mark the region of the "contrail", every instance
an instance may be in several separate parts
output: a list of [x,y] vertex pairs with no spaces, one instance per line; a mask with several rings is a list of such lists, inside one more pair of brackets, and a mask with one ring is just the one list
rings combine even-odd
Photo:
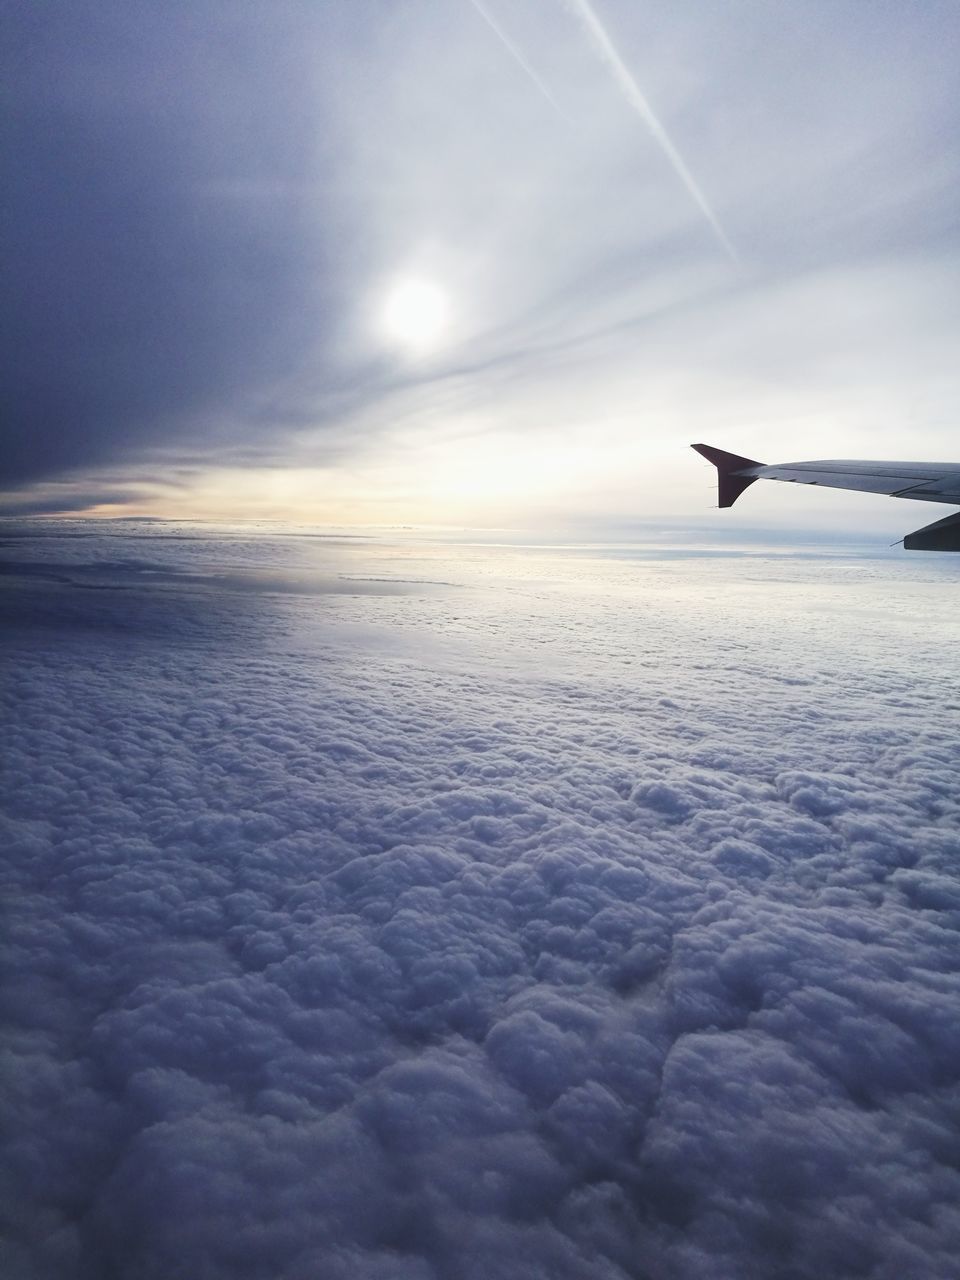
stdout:
[[541,78],[527,61],[521,52],[479,0],[469,0],[473,7],[486,22],[543,96],[569,125],[574,123],[560,105]]
[[652,109],[633,76],[622,60],[605,29],[587,0],[565,0],[566,5],[581,19],[604,62],[608,65],[628,102],[642,118],[676,173],[703,214],[726,254],[734,261],[739,261],[738,255],[685,162]]

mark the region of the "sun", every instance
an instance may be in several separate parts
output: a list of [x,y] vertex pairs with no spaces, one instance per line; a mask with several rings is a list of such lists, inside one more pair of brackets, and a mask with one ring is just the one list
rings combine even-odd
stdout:
[[380,314],[380,329],[387,340],[413,354],[423,354],[441,345],[449,323],[449,307],[446,294],[440,287],[428,279],[409,276],[398,279],[387,292]]

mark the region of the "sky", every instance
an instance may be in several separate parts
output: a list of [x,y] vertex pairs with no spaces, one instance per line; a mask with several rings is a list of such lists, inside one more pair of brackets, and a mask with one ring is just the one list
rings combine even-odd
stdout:
[[960,629],[951,556],[744,550],[692,554],[487,547],[432,539],[341,538],[90,520],[9,525],[0,549],[0,715],[0,903],[0,1270],[6,1280],[490,1280],[903,1280],[945,1280],[960,1253],[960,974]]
[[[416,3],[213,0],[41,0],[7,10],[4,60],[4,295],[10,315],[3,347],[2,508],[12,514],[69,512],[305,522],[602,528],[634,522],[710,520],[713,472],[685,446],[699,439],[769,463],[816,456],[956,460],[958,309],[956,4],[842,0],[628,3],[623,0],[420,0]],[[761,486],[744,499],[746,521],[903,531],[903,521],[880,499]]]

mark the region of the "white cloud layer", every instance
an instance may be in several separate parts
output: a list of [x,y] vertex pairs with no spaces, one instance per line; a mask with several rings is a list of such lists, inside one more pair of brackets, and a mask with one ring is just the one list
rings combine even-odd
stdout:
[[[957,926],[960,921],[960,676],[947,565],[824,560],[626,561],[426,547],[349,549],[311,543],[89,538],[13,544],[20,561],[59,566],[60,581],[18,571],[5,579],[13,623],[4,634],[4,1192],[5,1277],[455,1280],[500,1277],[943,1279],[960,1251]],[[406,593],[355,595],[252,589],[249,576],[290,562],[393,582]]]

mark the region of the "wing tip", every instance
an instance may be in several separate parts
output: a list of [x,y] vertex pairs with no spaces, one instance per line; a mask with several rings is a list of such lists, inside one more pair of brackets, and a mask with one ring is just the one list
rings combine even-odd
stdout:
[[756,474],[742,474],[746,471],[753,471],[765,465],[754,460],[722,450],[716,447],[702,443],[695,443],[690,446],[717,468],[718,478],[718,505],[722,508],[731,507],[742,493],[758,478]]

